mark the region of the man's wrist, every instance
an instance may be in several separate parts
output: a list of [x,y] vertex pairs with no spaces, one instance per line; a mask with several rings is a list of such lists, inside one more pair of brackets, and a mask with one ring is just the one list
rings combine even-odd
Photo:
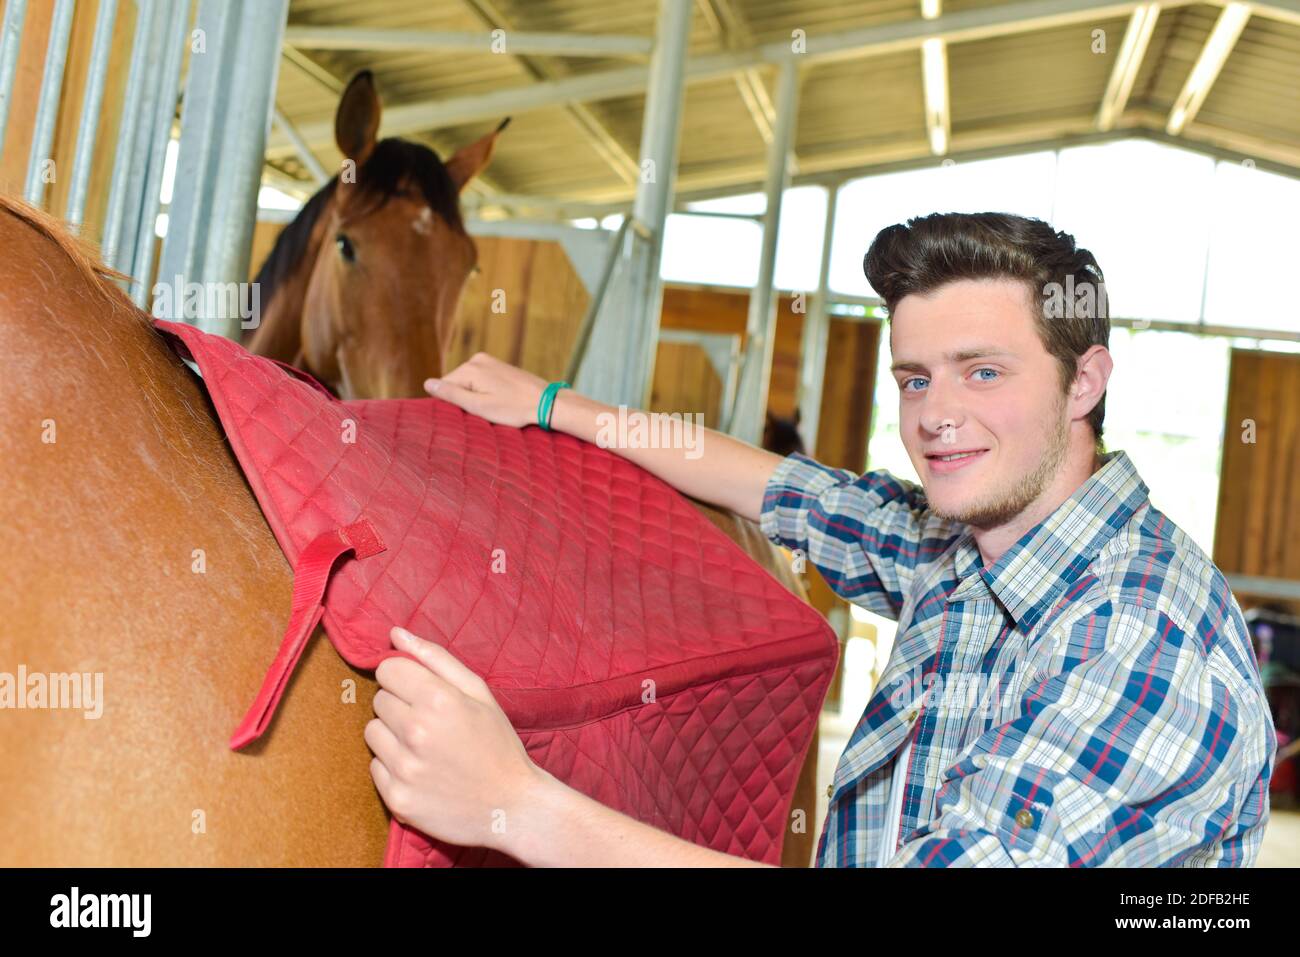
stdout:
[[569,388],[559,390],[555,398],[551,413],[550,426],[552,430],[566,433],[589,442],[593,441],[597,431],[597,414],[608,407]]
[[552,852],[550,848],[558,831],[563,825],[567,797],[574,792],[547,771],[534,765],[533,772],[518,795],[516,807],[508,814],[505,829],[498,849],[530,867],[551,863]]

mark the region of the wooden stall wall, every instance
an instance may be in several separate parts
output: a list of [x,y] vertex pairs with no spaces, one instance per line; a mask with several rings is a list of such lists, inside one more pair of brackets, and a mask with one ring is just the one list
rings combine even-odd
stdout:
[[[1233,349],[1231,353],[1228,395],[1214,551],[1214,562],[1227,573],[1300,581],[1300,354]],[[1271,602],[1300,615],[1300,601],[1284,602],[1236,593],[1243,607]]]
[[[29,0],[15,78],[8,130],[0,160],[0,192],[21,198],[23,194],[55,0]],[[65,217],[94,31],[100,4],[87,2],[76,5],[63,83],[59,115],[51,151],[51,181],[47,183],[44,207],[56,217]],[[135,4],[119,2],[96,140],[82,236],[93,244],[100,239],[122,111],[135,25]]]
[[456,331],[446,363],[450,370],[480,350],[549,380],[562,379],[578,331],[591,299],[561,246],[557,242],[496,237],[477,237],[479,271],[468,280],[456,324]]

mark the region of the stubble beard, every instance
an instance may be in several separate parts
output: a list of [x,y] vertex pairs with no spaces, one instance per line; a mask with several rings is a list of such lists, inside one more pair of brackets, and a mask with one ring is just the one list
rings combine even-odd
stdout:
[[1055,405],[1043,452],[1036,467],[1005,490],[995,490],[984,500],[961,506],[951,512],[935,505],[932,510],[940,516],[981,529],[989,529],[1005,524],[1023,511],[1038,498],[1060,469],[1068,451],[1068,424],[1065,419],[1065,402],[1062,394]]

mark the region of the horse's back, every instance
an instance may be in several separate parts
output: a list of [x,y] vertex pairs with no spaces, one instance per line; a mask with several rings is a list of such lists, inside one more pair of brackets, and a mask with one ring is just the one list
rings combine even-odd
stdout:
[[[272,727],[262,741],[238,755],[227,748],[228,736],[258,687],[288,617],[290,571],[215,423],[200,385],[123,298],[105,296],[94,279],[38,227],[0,208],[0,351],[4,364],[0,399],[0,546],[0,682],[8,675],[13,697],[0,712],[0,865],[367,865],[381,861],[388,821],[367,772],[370,755],[362,737],[375,684],[349,668],[318,634],[305,653]],[[35,699],[40,676],[53,674],[64,700]],[[89,693],[76,707],[51,708],[72,703],[71,689]]]

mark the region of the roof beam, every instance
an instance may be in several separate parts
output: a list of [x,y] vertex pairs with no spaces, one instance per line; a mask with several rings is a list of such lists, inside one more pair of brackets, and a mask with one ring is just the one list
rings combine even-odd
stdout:
[[[806,64],[919,49],[926,39],[937,38],[952,43],[1031,32],[1074,23],[1094,22],[1099,17],[1128,15],[1142,0],[1023,0],[1014,3],[949,12],[929,21],[922,18],[807,38],[807,51],[802,54],[793,54],[790,43],[784,40],[740,51],[730,51],[693,58],[687,64],[687,83],[703,81],[796,57]],[[385,111],[385,130],[394,135],[486,120],[554,106],[644,93],[649,73],[645,66],[632,66],[466,96],[401,104]],[[309,144],[333,138],[332,121],[301,125],[300,131]],[[287,139],[276,132],[268,144],[269,155],[281,155],[294,149]],[[1170,0],[1164,6],[1187,6],[1197,0]]]
[[[765,145],[770,145],[774,134],[775,110],[757,67],[751,67],[737,73],[733,77],[739,93]],[[735,8],[730,0],[698,0],[698,5],[710,29],[725,47],[732,49],[754,47],[753,38],[743,17]]]
[[[921,47],[923,88],[927,133],[932,154],[942,156],[947,152],[951,134],[951,126],[947,48],[946,40],[938,37],[924,39]],[[941,0],[921,0],[922,19],[934,21],[941,16]]]
[[[988,132],[977,138],[965,135],[958,138],[947,157],[962,163],[1040,151],[1106,143],[1129,138],[1150,140],[1230,162],[1249,160],[1256,168],[1300,179],[1300,149],[1286,149],[1274,143],[1195,122],[1184,135],[1174,138],[1163,131],[1165,114],[1143,109],[1130,110],[1111,131],[1097,131],[1089,116],[1067,121],[1039,121],[1016,128],[1014,142],[997,143]],[[793,178],[791,186],[830,185],[868,176],[932,167],[936,162],[923,138],[874,149],[826,151],[808,157],[815,168]],[[688,177],[686,188],[678,189],[674,212],[698,213],[688,206],[702,201],[754,192],[762,188],[762,169],[755,165],[738,176],[705,175]],[[515,198],[521,206],[551,209],[568,218],[628,213],[631,204],[627,196],[594,201],[587,192],[582,199],[531,196]]]
[[1172,108],[1166,124],[1166,132],[1176,136],[1195,118],[1251,15],[1251,6],[1247,3],[1233,2],[1224,7]]
[[[639,164],[602,121],[583,103],[575,101],[564,106],[566,111],[599,156],[626,185],[633,186],[637,183]],[[519,34],[511,28],[501,12],[496,9],[491,0],[463,0],[472,13],[491,31],[506,31],[512,45],[507,48],[521,66],[535,81],[546,82],[553,79],[552,72],[521,52],[514,40]],[[652,47],[654,41],[646,39],[648,46]]]
[[488,33],[364,28],[336,26],[291,25],[286,29],[284,41],[286,45],[309,49],[386,51],[506,53],[512,55],[581,56],[606,57],[648,57],[653,50],[653,39],[644,36],[565,33],[539,33],[509,30],[504,27],[492,27]]
[[1117,118],[1123,114],[1126,107],[1160,13],[1160,5],[1157,1],[1142,4],[1133,11],[1109,78],[1097,118],[1097,128],[1103,132],[1112,129]]

